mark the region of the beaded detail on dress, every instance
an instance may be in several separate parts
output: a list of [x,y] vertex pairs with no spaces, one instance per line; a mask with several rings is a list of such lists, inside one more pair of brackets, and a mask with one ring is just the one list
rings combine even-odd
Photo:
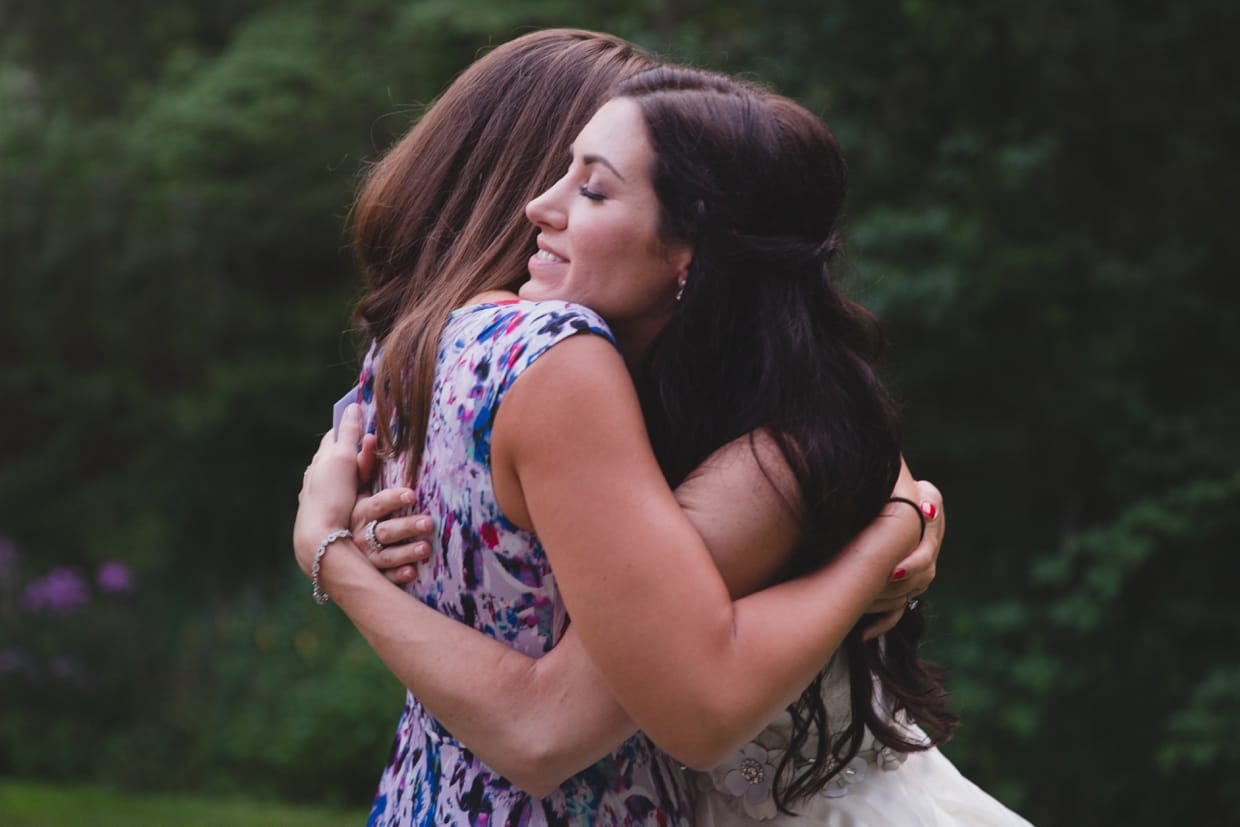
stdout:
[[[792,719],[788,712],[784,712],[761,733],[719,765],[709,771],[694,774],[698,794],[718,794],[732,810],[755,821],[774,819],[779,812],[773,796],[774,783],[790,744]],[[909,756],[887,747],[866,730],[859,752],[816,795],[826,798],[838,798],[848,795],[850,789],[864,783],[870,773],[897,771]],[[836,658],[829,667],[827,677],[823,682],[824,699],[832,728],[838,731],[849,723],[848,682],[842,658]],[[817,749],[817,739],[811,734],[798,757],[784,771],[788,779],[811,765]],[[911,734],[920,732],[910,727]]]

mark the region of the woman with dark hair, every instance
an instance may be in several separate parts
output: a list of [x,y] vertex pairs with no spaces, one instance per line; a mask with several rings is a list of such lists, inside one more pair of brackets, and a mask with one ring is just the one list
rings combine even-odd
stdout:
[[[648,172],[659,204],[658,236],[666,243],[691,242],[694,255],[678,283],[673,315],[653,338],[636,377],[652,442],[670,482],[679,482],[719,445],[760,433],[778,450],[759,459],[793,505],[800,535],[779,561],[775,581],[818,569],[883,507],[899,469],[897,417],[872,368],[877,340],[872,317],[840,293],[832,277],[847,170],[837,144],[824,122],[793,102],[715,74],[662,66],[623,82],[577,142],[581,156],[606,154],[584,138],[612,106],[626,108],[644,129],[654,157]],[[845,638],[838,654],[791,707],[756,739],[702,779],[694,823],[724,825],[780,817],[790,823],[869,824],[1024,824],[1023,820],[962,777],[934,747],[955,731],[956,719],[946,708],[941,672],[917,658],[923,616],[914,609],[881,641],[864,641],[856,631]],[[544,248],[569,231],[573,206],[560,216],[553,203],[572,203],[573,187],[588,198],[610,183],[605,171],[575,164],[564,181],[527,210],[543,231],[538,244]],[[612,318],[590,292],[559,283],[546,289],[532,266],[532,283],[521,288],[522,297],[572,297]],[[593,207],[578,203],[574,209],[586,222]],[[604,184],[582,183],[598,173]],[[623,335],[613,321],[612,328],[624,349]]]
[[[602,681],[655,739],[694,764],[710,764],[767,722],[812,677],[887,583],[887,574],[909,545],[906,509],[886,505],[896,518],[879,522],[815,573],[733,605],[697,534],[681,513],[645,444],[638,405],[605,326],[592,313],[559,301],[512,305],[492,294],[451,314],[432,390],[428,410],[425,449],[402,416],[391,370],[370,386],[396,426],[382,435],[396,450],[383,469],[386,485],[418,478],[418,506],[441,517],[436,556],[413,590],[433,607],[507,641],[527,655],[545,652],[565,629],[557,581],[574,583],[573,626],[600,667]],[[425,677],[437,668],[461,672],[496,655],[494,642],[482,658],[452,645],[458,663],[442,666],[446,618],[388,586],[335,530],[352,510],[352,489],[340,496],[341,460],[349,460],[358,422],[354,411],[342,426],[343,445],[326,444],[307,477],[296,535],[299,557],[418,697],[412,700],[375,814],[376,822],[404,819],[435,813],[453,818],[502,817],[553,822],[579,813],[620,824],[674,818],[682,805],[674,779],[647,748],[620,749],[607,768],[548,799],[532,800],[493,775],[424,711],[429,707],[445,722],[486,692]],[[808,378],[845,387],[836,401],[869,395],[878,407],[818,408],[817,418],[850,416],[864,408],[883,420],[821,447],[801,438],[813,430],[797,407],[784,421],[760,406],[738,406],[722,426],[693,435],[663,468],[673,480],[713,453],[696,478],[699,491],[717,498],[738,484],[757,513],[723,546],[757,551],[748,563],[733,554],[731,586],[740,593],[798,566],[799,533],[824,515],[808,514],[821,503],[841,503],[799,486],[815,482],[819,459],[854,453],[834,470],[846,470],[862,456],[877,460],[865,492],[886,485],[872,510],[838,535],[847,539],[884,507],[899,465],[890,412],[865,358],[848,355],[838,377],[830,369]],[[686,313],[691,278],[709,285],[712,271],[694,262],[735,204],[690,201],[687,224],[656,174],[657,198],[642,163],[625,166],[648,195],[597,235],[584,234],[570,264],[549,247],[531,264],[530,298],[584,298],[601,306],[630,366],[659,363],[658,331],[677,327],[674,295],[683,287]],[[648,410],[663,419],[663,434],[693,425],[695,401],[643,380]],[[794,274],[755,236],[752,262]],[[730,391],[714,369],[700,386],[731,405]],[[608,196],[582,183],[576,197],[604,209]],[[380,367],[420,363],[393,361],[388,346],[405,321],[390,326]],[[641,130],[630,129],[611,155],[640,144]],[[669,376],[691,364],[691,351],[667,360]],[[593,732],[625,729],[616,712]],[[390,241],[379,263],[400,256],[401,242]],[[853,319],[855,308],[839,302],[832,318]],[[757,228],[735,223],[725,229],[741,238]],[[466,744],[469,719],[449,726]],[[599,280],[627,266],[632,279]],[[555,578],[545,565],[539,538],[555,564]],[[792,323],[793,340],[815,331]],[[806,353],[818,345],[812,336],[797,346]],[[921,498],[907,478],[898,490]],[[658,634],[659,647],[633,646]],[[588,153],[579,160],[588,165],[606,156]],[[606,589],[590,578],[607,570]],[[651,784],[633,795],[642,772]],[[797,401],[794,394],[776,394],[774,402]],[[612,243],[604,257],[593,242]],[[740,322],[731,335],[751,336]],[[545,238],[552,223],[537,218]],[[676,221],[699,235],[685,236]]]

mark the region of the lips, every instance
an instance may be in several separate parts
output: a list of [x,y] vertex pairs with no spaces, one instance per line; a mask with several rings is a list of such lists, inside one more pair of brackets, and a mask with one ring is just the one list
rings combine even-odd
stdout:
[[566,263],[567,259],[550,249],[541,236],[537,240],[538,249],[533,258],[539,261],[549,263]]

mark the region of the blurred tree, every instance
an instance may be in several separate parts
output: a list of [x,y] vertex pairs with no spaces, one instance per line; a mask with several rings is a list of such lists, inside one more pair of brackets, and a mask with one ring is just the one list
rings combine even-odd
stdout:
[[238,22],[275,2],[271,0],[221,0],[211,3],[162,3],[149,0],[121,0],[104,5],[72,0],[51,4],[30,0],[8,0],[0,10],[0,46],[10,60],[30,70],[38,79],[40,87],[57,106],[91,115],[121,115],[135,90],[157,83],[170,56],[182,50],[214,52],[226,46]]

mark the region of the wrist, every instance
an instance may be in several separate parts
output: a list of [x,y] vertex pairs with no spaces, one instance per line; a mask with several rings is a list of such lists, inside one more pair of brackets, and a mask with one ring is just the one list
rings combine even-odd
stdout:
[[[898,508],[905,506],[910,507],[916,518],[918,527],[918,534],[917,543],[919,544],[924,539],[926,528],[926,516],[919,504],[913,500],[902,496],[893,496],[888,498],[887,505],[883,513],[890,513],[888,509],[894,506]],[[907,511],[905,515],[907,518]]]
[[299,520],[294,525],[293,539],[294,551],[305,572],[309,574],[310,563],[320,541],[333,531],[344,528],[350,528],[349,524],[314,521],[314,522]]
[[884,504],[877,517],[843,549],[842,554],[869,561],[879,568],[885,568],[886,576],[919,545],[922,523],[905,503],[888,501]]
[[324,558],[333,545],[352,538],[352,532],[348,529],[337,529],[327,532],[316,548],[311,566],[312,596],[317,604],[322,605],[328,602],[330,598],[322,586],[321,579],[321,570]]

